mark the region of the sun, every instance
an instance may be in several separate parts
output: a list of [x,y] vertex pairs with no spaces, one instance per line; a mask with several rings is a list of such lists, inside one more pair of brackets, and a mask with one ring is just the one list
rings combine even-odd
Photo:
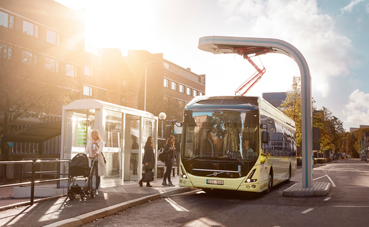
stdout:
[[120,48],[122,51],[132,49],[144,49],[145,43],[152,32],[152,26],[155,22],[156,18],[153,9],[152,1],[140,1],[113,0],[109,1],[89,1],[85,7],[86,31],[86,42],[98,48]]

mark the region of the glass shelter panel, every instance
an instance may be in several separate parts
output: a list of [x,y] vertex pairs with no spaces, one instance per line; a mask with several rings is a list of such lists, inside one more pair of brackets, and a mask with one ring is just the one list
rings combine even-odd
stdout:
[[154,155],[156,158],[156,152],[155,148],[156,146],[156,142],[155,142],[157,138],[156,139],[155,128],[155,121],[151,119],[145,119],[144,117],[143,122],[142,140],[142,150],[141,148],[142,153],[141,160],[143,159],[145,150],[144,150],[146,142],[147,142],[149,136],[153,137],[154,139]]
[[71,119],[70,119],[72,123],[71,128],[71,149],[72,157],[79,153],[84,153],[87,142],[89,138],[89,133],[95,126],[95,109],[90,109],[92,110],[74,112],[71,111],[69,115]]
[[138,180],[138,176],[139,156],[140,128],[140,120],[135,119],[131,119],[129,122],[130,130],[130,138],[131,142],[130,153],[129,161],[130,159],[129,168],[129,180]]
[[105,143],[104,148],[104,153],[107,163],[106,168],[107,166],[107,172],[106,177],[120,177],[121,158],[122,138],[122,113],[107,110],[106,109],[104,113],[105,119],[105,131],[103,139]]
[[144,119],[143,122],[142,146],[142,154],[144,154],[144,148],[146,143],[149,136],[153,136],[151,137],[155,138],[154,133],[154,120],[146,119]]

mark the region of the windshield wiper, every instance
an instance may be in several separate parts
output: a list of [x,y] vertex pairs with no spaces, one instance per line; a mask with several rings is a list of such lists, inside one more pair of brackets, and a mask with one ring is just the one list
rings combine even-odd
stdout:
[[242,158],[237,155],[234,151],[230,151],[228,155],[229,160],[230,159],[237,160],[242,166],[246,168],[245,163]]
[[242,166],[246,168],[244,161],[240,158],[239,157],[235,157],[235,158]]

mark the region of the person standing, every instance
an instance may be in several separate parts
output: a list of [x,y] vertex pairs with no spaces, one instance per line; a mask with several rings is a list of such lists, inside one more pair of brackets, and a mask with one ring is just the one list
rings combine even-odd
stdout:
[[[170,135],[167,139],[167,141],[165,145],[164,146],[164,151],[162,152],[166,153],[167,159],[166,157],[165,163],[166,169],[163,180],[162,185],[167,186],[174,186],[171,181],[171,173],[174,160],[174,156],[176,151],[175,146],[175,137],[172,135]],[[168,184],[166,181],[168,178]]]
[[144,169],[145,173],[141,179],[139,182],[139,184],[142,188],[142,182],[146,182],[146,186],[149,187],[153,187],[150,185],[150,181],[146,181],[146,180],[144,176],[150,174],[152,174],[152,169],[154,169],[155,165],[155,156],[153,151],[154,147],[154,140],[152,136],[149,136],[146,142],[144,149],[145,150],[142,164],[144,165]]
[[92,173],[88,181],[88,185],[90,188],[91,181],[90,183],[90,179],[92,180],[93,175],[95,174],[96,178],[96,195],[98,195],[98,191],[100,184],[100,176],[104,175],[106,171],[106,168],[104,158],[102,152],[104,144],[104,143],[101,138],[99,131],[97,129],[93,129],[91,133],[91,138],[88,142],[86,147],[85,152],[91,160],[95,160]]

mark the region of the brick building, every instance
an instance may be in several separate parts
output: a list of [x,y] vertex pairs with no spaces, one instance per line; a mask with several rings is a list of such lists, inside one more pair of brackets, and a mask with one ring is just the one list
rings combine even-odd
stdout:
[[[60,120],[61,108],[64,104],[77,99],[96,99],[116,104],[147,111],[157,116],[160,112],[166,112],[168,120],[176,119],[182,121],[182,110],[185,104],[195,96],[205,94],[205,75],[199,75],[193,72],[188,68],[183,68],[163,58],[163,53],[152,54],[144,50],[129,51],[127,56],[122,56],[121,50],[112,48],[98,50],[99,55],[94,55],[85,51],[84,20],[79,11],[72,10],[52,0],[39,0],[35,1],[21,0],[0,0],[0,64],[11,62],[20,68],[25,67],[26,71],[35,74],[32,80],[21,78],[25,81],[32,81],[33,86],[43,84],[43,89],[35,89],[35,94],[23,95],[31,100],[39,94],[47,94],[44,88],[48,86],[51,94],[57,90],[63,91],[64,96],[60,96],[52,102],[42,99],[45,108],[35,106],[23,110],[22,117],[11,123],[11,134],[31,125],[43,122]],[[20,156],[16,159],[23,157],[25,154],[58,156],[60,140],[56,137],[43,142],[17,141],[14,146],[3,148],[9,150],[9,154]],[[2,105],[0,111],[0,124],[4,128],[3,124],[7,109]],[[8,80],[4,72],[0,78],[3,82]],[[17,60],[17,54],[21,57]],[[43,95],[46,99],[49,95]],[[8,133],[3,132],[1,136]],[[41,73],[45,77],[40,77]]]

